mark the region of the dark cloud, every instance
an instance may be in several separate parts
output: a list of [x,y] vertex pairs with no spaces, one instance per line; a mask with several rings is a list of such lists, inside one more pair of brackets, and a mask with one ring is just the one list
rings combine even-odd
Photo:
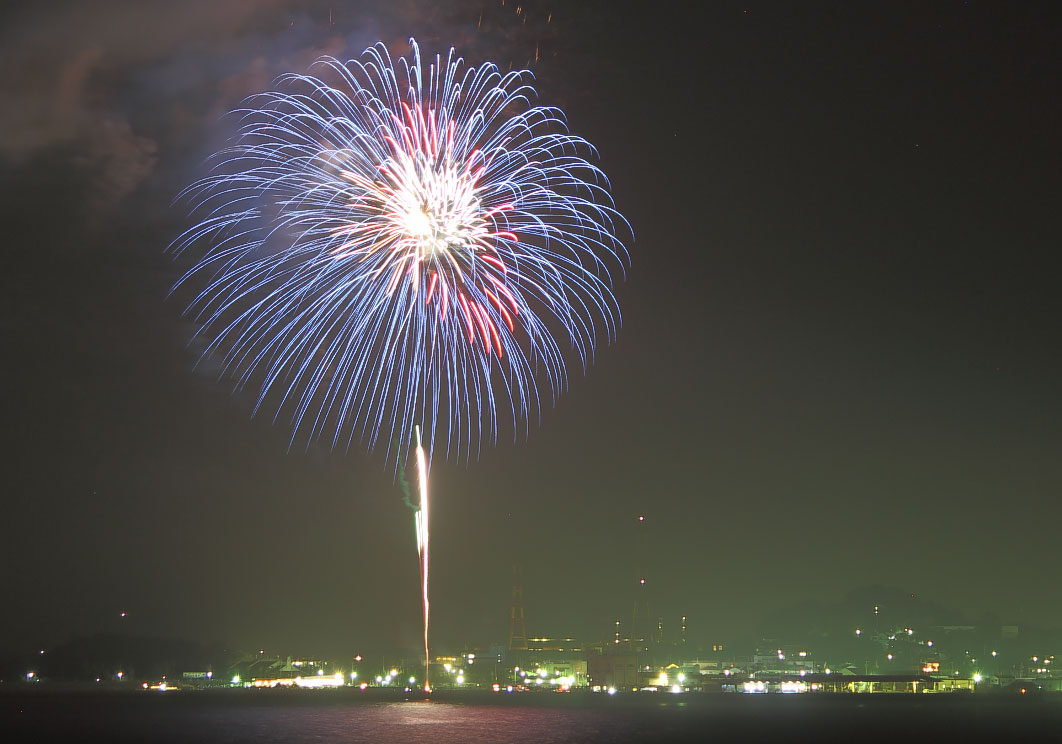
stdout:
[[[14,167],[50,148],[75,149],[70,166],[90,173],[86,188],[86,205],[90,211],[110,208],[130,195],[155,171],[160,147],[166,149],[171,131],[160,125],[172,105],[180,109],[179,98],[156,73],[195,54],[186,40],[191,36],[216,40],[246,31],[256,16],[270,12],[271,3],[190,4],[139,3],[61,3],[44,6],[36,4],[13,16],[3,31],[0,64],[11,76],[6,105],[0,115],[0,155]],[[163,117],[145,116],[144,105],[162,109]],[[192,127],[199,122],[185,117],[183,123]]]
[[[385,5],[367,2],[336,3],[277,0],[218,3],[198,0],[180,3],[122,1],[118,2],[28,4],[11,12],[0,38],[0,66],[8,76],[5,105],[0,113],[0,158],[15,165],[48,148],[72,146],[80,152],[74,165],[91,172],[86,205],[90,210],[110,207],[126,198],[160,167],[157,182],[175,192],[194,175],[201,159],[222,143],[231,130],[218,121],[249,95],[268,89],[279,74],[306,70],[320,56],[353,57],[382,37],[396,57],[408,53],[408,36],[421,34],[426,51],[444,51],[453,43],[468,55],[491,45],[483,40],[512,38],[523,30],[528,14],[499,4],[402,2]],[[519,49],[531,50],[531,38],[526,32]]]

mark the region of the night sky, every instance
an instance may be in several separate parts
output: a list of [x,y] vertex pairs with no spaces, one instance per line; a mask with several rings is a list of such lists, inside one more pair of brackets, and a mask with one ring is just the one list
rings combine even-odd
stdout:
[[5,383],[1,646],[15,649],[97,631],[173,636],[283,653],[320,653],[418,644],[420,601],[413,519],[381,451],[288,448],[290,430],[251,415],[253,394],[236,394],[198,361],[181,300],[166,295],[191,259],[173,260],[166,247],[189,223],[186,206],[171,202],[233,130],[224,113],[286,71],[303,71],[322,53],[351,58],[379,39],[401,56],[413,34],[424,49],[534,69],[541,102],[564,107],[572,130],[593,142],[635,235],[628,278],[615,288],[625,324],[584,378],[574,362],[571,386],[524,442],[501,441],[470,463],[435,461],[432,471],[433,636],[439,645],[506,640],[512,563],[523,562],[529,634],[607,638],[613,619],[631,617],[635,518],[646,514],[652,610],[672,625],[685,613],[693,641],[709,643],[744,629],[765,610],[808,600],[829,602],[862,585],[889,585],[954,608],[958,616],[1062,626],[1062,595],[1057,591],[1060,472],[1059,229],[1060,115],[1057,5],[973,0],[929,3],[603,3],[425,2],[335,2],[6,2],[0,12],[0,201],[5,262],[0,272]]

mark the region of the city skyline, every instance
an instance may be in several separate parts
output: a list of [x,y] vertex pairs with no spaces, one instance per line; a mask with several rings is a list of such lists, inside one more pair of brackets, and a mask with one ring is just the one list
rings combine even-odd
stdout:
[[[1062,630],[999,624],[998,617],[964,618],[951,609],[880,587],[851,592],[834,604],[770,608],[739,637],[716,638],[708,645],[687,634],[687,617],[681,617],[681,626],[662,628],[643,639],[632,637],[628,621],[616,624],[614,640],[606,633],[594,638],[515,636],[506,644],[487,638],[437,643],[432,655],[433,677],[443,689],[477,689],[497,684],[524,684],[521,671],[533,670],[534,684],[565,684],[572,688],[602,687],[602,675],[617,675],[605,687],[655,686],[658,675],[684,675],[677,683],[700,690],[737,680],[799,678],[809,683],[834,673],[848,680],[837,684],[898,681],[955,679],[998,689],[1038,681],[1057,688],[1054,666]],[[142,683],[220,687],[276,686],[278,677],[288,686],[301,677],[325,675],[327,686],[401,687],[408,676],[418,677],[424,669],[419,648],[375,648],[369,639],[359,639],[343,650],[321,651],[310,637],[290,648],[253,648],[239,643],[201,643],[124,633],[77,637],[27,653],[0,656],[0,680],[42,682],[104,682],[138,686]],[[616,671],[635,662],[637,677]]]

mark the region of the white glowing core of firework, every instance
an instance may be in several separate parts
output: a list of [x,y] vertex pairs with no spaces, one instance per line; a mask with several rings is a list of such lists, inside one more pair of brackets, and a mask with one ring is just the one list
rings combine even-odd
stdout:
[[[435,253],[455,249],[465,252],[465,261],[476,251],[490,250],[493,237],[489,224],[475,195],[475,187],[470,168],[463,173],[452,165],[432,163],[422,156],[415,158],[402,153],[380,170],[386,181],[374,184],[383,215],[391,215],[391,227],[382,231],[385,235],[390,233],[393,248],[405,253],[416,265],[425,262]],[[429,266],[417,266],[418,271],[434,268]]]
[[[399,140],[387,137],[394,151],[378,168],[375,180],[345,169],[341,175],[358,188],[352,203],[360,210],[368,211],[371,217],[337,230],[351,237],[332,253],[342,260],[366,252],[387,251],[388,256],[377,269],[377,273],[391,272],[386,291],[391,295],[407,275],[414,297],[427,289],[429,277],[441,272],[443,280],[458,290],[465,280],[465,272],[473,268],[477,255],[483,255],[504,273],[494,243],[500,236],[516,241],[517,236],[498,227],[499,215],[513,208],[510,203],[485,211],[477,193],[477,181],[486,169],[480,150],[473,151],[464,162],[453,159],[453,129],[442,142],[427,127],[423,110],[417,114],[406,108],[410,135]],[[428,290],[428,302],[434,292]],[[433,122],[434,112],[427,112]]]
[[406,217],[405,228],[410,234],[416,238],[425,239],[432,233],[431,224],[428,215],[421,209],[417,208],[409,211]]

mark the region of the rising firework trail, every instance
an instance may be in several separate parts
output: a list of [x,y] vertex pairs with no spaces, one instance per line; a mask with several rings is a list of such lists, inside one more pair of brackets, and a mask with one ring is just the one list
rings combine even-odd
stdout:
[[278,79],[278,90],[252,97],[240,111],[238,136],[214,157],[211,173],[182,192],[200,218],[173,243],[177,254],[205,242],[207,249],[179,283],[200,287],[188,306],[205,351],[238,389],[257,388],[255,413],[266,409],[289,423],[293,438],[347,448],[356,439],[369,449],[387,440],[387,456],[398,469],[409,453],[416,423],[424,424],[424,441],[416,431],[424,541],[421,549],[426,630],[427,626],[427,470],[436,447],[459,460],[477,455],[484,436],[492,443],[503,428],[515,437],[540,415],[543,385],[551,403],[566,386],[565,354],[570,351],[586,370],[598,340],[614,338],[620,318],[609,272],[626,266],[626,220],[615,210],[604,173],[589,161],[597,153],[585,139],[569,133],[561,110],[537,105],[529,70],[502,72],[490,62],[471,68],[453,51],[424,60],[412,39],[410,56],[394,60],[381,42],[347,63],[326,57],[314,65],[320,76],[289,74]]
[[430,692],[429,622],[430,615],[429,588],[429,505],[427,459],[422,445],[419,426],[415,428],[416,438],[416,447],[415,452],[418,471],[419,509],[416,513],[418,548],[421,561],[423,619],[425,664],[425,677],[424,692]]

